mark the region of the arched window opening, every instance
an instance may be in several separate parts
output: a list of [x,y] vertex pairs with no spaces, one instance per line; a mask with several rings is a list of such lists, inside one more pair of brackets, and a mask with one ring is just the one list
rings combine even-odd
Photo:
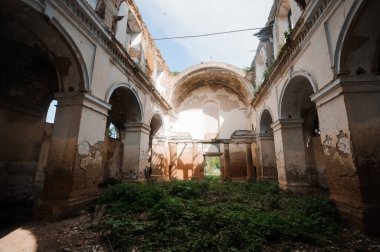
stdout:
[[260,133],[269,134],[273,134],[273,129],[271,128],[271,124],[273,123],[271,114],[270,113],[268,110],[265,110],[262,114],[260,124]]
[[292,13],[291,8],[288,12],[288,29],[290,30],[294,28],[292,21]]
[[287,38],[289,35],[293,25],[292,22],[293,16],[292,18],[293,13],[291,9],[291,7],[290,0],[282,0],[278,6],[277,12],[273,28],[274,48],[274,54],[275,58],[278,56],[281,51],[281,50],[286,43]]
[[155,80],[156,88],[161,94],[164,90],[164,87],[162,82],[164,75],[164,73],[162,65],[158,62],[156,62],[156,69]]
[[99,0],[87,0],[87,1],[92,8],[95,9],[96,9],[96,8],[98,1]]
[[128,5],[126,2],[122,2],[119,8],[118,15],[116,18],[116,32],[115,36],[118,41],[123,45],[125,45],[126,42],[127,30],[128,16],[127,18],[129,11]]
[[113,139],[120,139],[120,132],[119,128],[114,125],[116,124],[110,123],[109,127],[108,128],[108,136]]
[[219,128],[219,109],[217,103],[213,101],[209,101],[205,103],[203,107],[204,127],[205,138],[208,139],[215,138],[218,136]]
[[266,48],[264,44],[260,49],[255,59],[256,79],[256,85],[259,86],[262,84],[265,79],[269,76],[268,61],[267,55],[266,52]]
[[54,100],[50,103],[48,111],[46,118],[46,122],[49,123],[54,124],[56,112],[56,107],[58,103],[57,100]]
[[127,30],[127,34],[126,47],[132,46],[130,47],[135,47],[140,44],[141,44],[142,40],[142,32],[140,27],[134,15],[129,11],[128,14]]
[[[304,163],[304,169],[309,175],[310,183],[317,186],[327,187],[325,172],[325,166],[323,158],[323,149],[321,143],[321,137],[319,131],[319,127],[318,114],[315,103],[310,100],[310,96],[314,93],[313,87],[308,79],[302,76],[295,76],[285,88],[281,102],[281,116],[284,121],[288,118],[294,120],[303,122],[296,127],[292,127],[292,131],[283,130],[283,134],[290,134],[286,136],[299,140],[292,142],[292,146],[299,150],[302,155],[293,156],[292,160],[298,160],[299,163]],[[291,163],[292,161],[287,161]]]

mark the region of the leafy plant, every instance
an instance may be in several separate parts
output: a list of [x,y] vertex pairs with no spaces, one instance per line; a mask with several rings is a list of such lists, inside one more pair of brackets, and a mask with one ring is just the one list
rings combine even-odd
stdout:
[[291,36],[293,31],[293,29],[291,29],[287,30],[284,34],[285,39],[285,43],[288,44],[290,41]]
[[105,204],[109,206],[105,217],[99,228],[105,230],[114,250],[121,251],[257,251],[264,245],[272,242],[283,241],[303,241],[321,244],[338,231],[335,206],[324,196],[297,196],[281,191],[276,183],[268,182],[244,183],[222,183],[214,179],[207,179],[203,181],[179,181],[148,183],[132,183],[118,184],[106,189],[98,199],[98,204]]

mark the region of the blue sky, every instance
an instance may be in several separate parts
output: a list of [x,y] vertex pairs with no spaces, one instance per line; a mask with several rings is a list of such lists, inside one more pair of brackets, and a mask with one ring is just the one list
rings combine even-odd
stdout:
[[[262,27],[265,25],[273,1],[271,0],[164,0],[135,0],[145,22],[154,38],[201,34],[251,28]],[[193,38],[178,40],[155,41],[171,71],[181,71],[193,65],[203,62],[214,61],[228,63],[243,68],[250,65],[259,41],[253,36],[254,30],[245,32],[198,38]]]

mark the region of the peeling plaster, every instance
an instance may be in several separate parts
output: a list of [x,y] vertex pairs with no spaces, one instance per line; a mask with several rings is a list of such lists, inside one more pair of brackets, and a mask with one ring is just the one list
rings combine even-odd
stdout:
[[337,143],[337,147],[341,155],[344,154],[344,155],[351,154],[351,144],[350,139],[346,136],[348,135],[341,130],[340,131],[338,136],[337,134],[338,139]]
[[324,153],[326,156],[330,156],[331,154],[332,142],[332,138],[326,134],[325,139],[323,142],[323,149]]
[[88,141],[84,140],[79,144],[77,148],[79,154],[81,158],[80,165],[81,169],[86,170],[87,167],[92,164],[96,164],[100,163],[102,159],[102,155],[101,155],[103,147],[103,141],[96,142],[92,147]]

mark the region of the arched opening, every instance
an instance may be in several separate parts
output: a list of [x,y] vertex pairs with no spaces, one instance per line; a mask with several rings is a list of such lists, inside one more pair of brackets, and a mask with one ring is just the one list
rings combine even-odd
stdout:
[[274,44],[273,42],[274,50],[274,56],[277,57],[281,51],[282,47],[285,45],[286,41],[285,33],[289,31],[291,28],[292,23],[291,22],[291,9],[290,0],[281,0],[277,10],[277,12],[274,23],[273,32]]
[[1,66],[0,79],[1,83],[0,96],[0,136],[2,140],[0,146],[0,169],[1,173],[0,180],[1,203],[12,207],[13,204],[17,205],[17,209],[23,209],[19,206],[30,206],[43,187],[44,179],[44,170],[45,160],[40,160],[40,156],[48,155],[40,151],[48,151],[42,147],[44,139],[50,137],[52,125],[46,124],[45,120],[50,102],[53,97],[54,93],[58,91],[59,85],[55,67],[41,50],[27,46],[21,43],[2,40],[1,45],[0,58]]
[[[380,23],[380,1],[372,0],[362,0],[354,4],[341,35],[337,52],[337,75],[341,76],[341,87],[344,94],[342,103],[345,107],[346,121],[341,120],[337,125],[331,125],[329,129],[333,128],[336,138],[333,134],[331,141],[335,141],[339,155],[328,157],[329,181],[332,188],[332,197],[341,205],[349,205],[355,210],[364,208],[367,210],[360,217],[366,233],[379,235],[380,213],[378,206],[380,202],[380,102],[380,31],[375,24]],[[349,184],[354,186],[354,191],[351,186],[347,186],[347,180],[340,179],[346,176],[348,169],[352,173]]]
[[340,52],[340,75],[355,76],[380,76],[380,30],[369,24],[373,24],[380,22],[380,18],[377,11],[380,9],[380,1],[368,0],[361,5],[354,19],[348,29],[346,35],[342,44],[342,48]]
[[266,109],[261,113],[260,124],[260,132],[258,135],[257,141],[258,143],[260,156],[259,159],[261,172],[260,172],[263,179],[277,179],[278,175],[277,174],[277,169],[274,143],[273,130],[271,126],[273,122],[272,117],[268,109]]
[[162,66],[160,62],[156,60],[156,66],[154,79],[155,81],[155,86],[158,92],[162,94],[163,95],[165,91],[164,78],[164,71]]
[[155,180],[160,180],[165,179],[169,177],[168,170],[168,162],[166,156],[166,151],[167,153],[165,142],[163,138],[164,136],[164,132],[163,121],[161,115],[156,112],[152,117],[150,125],[149,151],[150,170],[149,173]]
[[0,32],[1,36],[0,47],[0,147],[0,223],[12,223],[32,217],[32,205],[45,186],[46,169],[50,150],[50,140],[53,133],[54,112],[48,108],[55,108],[57,101],[53,100],[57,92],[85,91],[83,73],[73,49],[61,33],[42,16],[26,4],[18,1],[1,1],[0,6]]
[[218,138],[219,128],[219,109],[218,104],[214,101],[206,101],[203,106],[203,125],[204,129],[205,136],[204,134],[204,139],[214,139]]
[[[285,143],[284,149],[295,149],[299,152],[297,155],[298,160],[289,160],[288,164],[285,164],[287,170],[294,166],[292,162],[296,163],[300,170],[299,173],[302,174],[302,180],[309,181],[311,185],[315,185],[323,187],[327,187],[325,172],[325,167],[323,157],[323,152],[319,128],[318,114],[316,108],[315,103],[311,102],[310,97],[314,92],[313,87],[308,79],[303,76],[296,76],[287,85],[283,94],[281,102],[281,117],[284,123],[288,122],[292,122],[293,126],[292,130],[282,130],[290,134],[287,137],[291,138],[291,142]],[[297,125],[293,123],[297,121]]]
[[255,77],[256,86],[260,86],[267,77],[268,77],[269,73],[270,69],[269,71],[268,59],[266,51],[266,45],[264,44],[263,43],[259,51],[259,52],[256,56],[255,61],[255,65],[256,79]]
[[[128,12],[127,25],[127,31],[126,35],[125,48],[127,48],[129,54],[132,58],[135,63],[141,66],[145,63],[144,51],[142,46],[143,40],[143,35],[142,30],[136,18],[131,11]],[[145,72],[145,68],[141,68],[144,70]]]
[[125,46],[126,45],[127,33],[128,17],[129,9],[128,4],[124,1],[120,4],[117,17],[118,20],[116,24],[116,32],[115,36],[116,38],[121,44]]
[[[247,179],[247,144],[252,138],[250,130],[250,119],[248,109],[253,93],[253,86],[244,79],[244,73],[232,66],[214,62],[195,66],[185,71],[179,75],[170,96],[170,100],[178,115],[171,130],[179,139],[176,144],[172,144],[173,153],[176,172],[178,178],[203,178],[205,173],[205,164],[204,157],[221,155],[220,163],[224,165],[228,179]],[[237,139],[228,144],[223,155],[219,153],[202,153],[202,145],[195,142],[220,142],[232,138]],[[194,139],[193,144],[188,140]],[[216,163],[210,160],[209,164]]]
[[133,160],[135,163],[139,156],[138,150],[142,141],[135,133],[139,131],[129,130],[134,127],[133,125],[141,124],[142,118],[142,113],[138,99],[132,90],[125,86],[120,86],[113,90],[108,102],[112,105],[107,121],[107,125],[105,135],[104,147],[103,172],[103,180],[106,184],[108,180],[120,180],[128,178],[131,174],[136,175],[138,168],[136,163],[127,166],[128,160]]
[[261,115],[260,126],[260,133],[267,134],[273,134],[273,130],[271,126],[271,125],[273,122],[272,117],[270,113],[266,108]]
[[57,100],[52,100],[50,104],[48,110],[46,118],[46,122],[49,123],[54,124],[56,111],[56,107],[58,103]]

